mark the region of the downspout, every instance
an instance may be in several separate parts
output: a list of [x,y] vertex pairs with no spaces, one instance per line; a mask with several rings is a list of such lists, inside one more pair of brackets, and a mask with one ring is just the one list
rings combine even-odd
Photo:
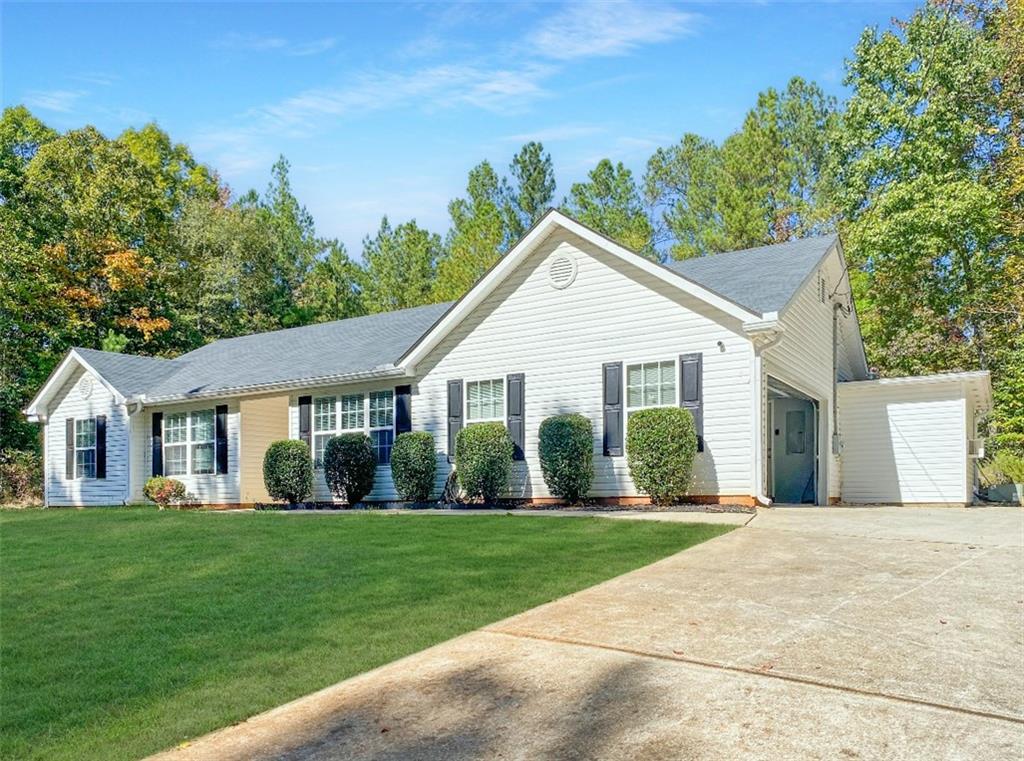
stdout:
[[754,458],[755,498],[757,505],[767,507],[774,501],[764,493],[765,443],[765,432],[763,427],[764,409],[764,392],[763,353],[776,345],[781,340],[784,330],[783,326],[775,319],[769,319],[762,322],[745,324],[744,329],[752,343],[754,351],[753,373],[754,379],[753,429],[755,433],[754,440],[755,447]]

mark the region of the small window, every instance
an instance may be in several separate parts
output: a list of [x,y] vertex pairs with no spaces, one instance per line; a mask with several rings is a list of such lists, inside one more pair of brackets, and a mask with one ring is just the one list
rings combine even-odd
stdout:
[[377,464],[389,464],[394,438],[394,392],[389,390],[369,393],[369,418],[370,436],[377,458]]
[[806,418],[804,410],[791,410],[786,412],[786,454],[801,454],[805,453],[805,432]]
[[94,418],[75,420],[75,478],[92,479],[96,477],[96,423]]
[[504,379],[495,379],[470,382],[466,384],[466,419],[468,423],[491,421],[504,421]]
[[188,473],[188,414],[183,412],[165,414],[163,427],[164,461],[164,474],[168,476],[184,475]]
[[628,411],[634,411],[642,408],[672,406],[676,405],[676,361],[662,361],[631,365],[626,368],[627,382],[626,406]]
[[328,440],[337,433],[337,401],[335,396],[316,398],[313,402],[313,428],[314,432],[313,443],[313,451],[314,467],[321,468],[323,463],[323,454]]
[[214,474],[214,409],[195,411],[191,413],[191,474]]

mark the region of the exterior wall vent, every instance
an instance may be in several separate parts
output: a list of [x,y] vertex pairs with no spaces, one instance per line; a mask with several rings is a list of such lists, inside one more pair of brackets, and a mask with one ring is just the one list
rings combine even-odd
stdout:
[[577,264],[574,258],[563,254],[558,254],[551,259],[548,268],[548,280],[550,285],[554,288],[560,290],[567,288],[573,283],[577,275]]

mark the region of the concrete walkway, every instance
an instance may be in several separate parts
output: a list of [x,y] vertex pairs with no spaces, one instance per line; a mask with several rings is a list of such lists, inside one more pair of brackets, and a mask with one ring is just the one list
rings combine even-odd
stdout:
[[165,754],[166,759],[518,759],[753,758],[1020,759],[1024,754],[1024,511],[1013,509],[832,509],[763,510],[745,527],[654,564],[356,677]]

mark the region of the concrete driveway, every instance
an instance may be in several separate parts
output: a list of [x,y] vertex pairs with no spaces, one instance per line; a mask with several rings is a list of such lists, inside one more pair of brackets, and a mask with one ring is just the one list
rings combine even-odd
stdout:
[[1024,757],[1024,511],[1017,509],[831,509],[764,510],[745,527],[649,566],[356,677],[165,754],[167,759],[526,759],[747,758],[770,759],[1019,759]]

